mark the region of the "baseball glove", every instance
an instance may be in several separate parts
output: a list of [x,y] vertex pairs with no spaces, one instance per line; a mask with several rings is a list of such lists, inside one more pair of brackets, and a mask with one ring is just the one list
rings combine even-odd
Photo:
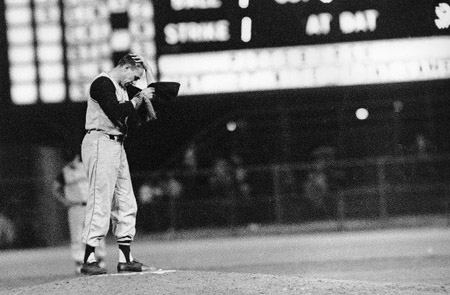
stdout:
[[151,120],[156,120],[157,118],[156,113],[152,104],[149,98],[148,98],[144,96],[143,98],[145,106],[147,110],[146,122],[150,121]]

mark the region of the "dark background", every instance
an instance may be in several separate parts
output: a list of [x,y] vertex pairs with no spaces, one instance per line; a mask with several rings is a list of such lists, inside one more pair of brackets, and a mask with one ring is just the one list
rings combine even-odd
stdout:
[[[398,155],[409,149],[418,133],[425,134],[440,155],[450,152],[449,123],[450,79],[432,81],[269,91],[191,96],[182,96],[168,103],[154,103],[159,119],[130,131],[126,146],[132,173],[146,172],[179,167],[183,151],[192,143],[198,146],[201,168],[209,168],[215,158],[236,152],[240,154],[245,165],[266,165],[284,163],[311,162],[314,149],[323,146],[336,147],[338,159],[360,159],[385,155]],[[47,245],[60,242],[63,217],[54,201],[48,197],[49,184],[62,163],[62,150],[80,145],[84,132],[85,102],[75,103],[68,98],[62,104],[44,104],[40,102],[34,105],[20,106],[11,104],[4,13],[4,2],[0,1],[0,113],[1,196],[0,208],[19,225],[21,246]],[[163,13],[156,15],[158,54],[193,52],[205,50],[217,50],[350,41],[449,34],[449,30],[430,30],[435,11],[421,9],[424,1],[397,1],[391,15],[402,19],[405,26],[395,30],[381,29],[375,34],[364,34],[345,37],[330,34],[329,38],[322,37],[293,40],[294,31],[288,29],[296,11],[287,5],[277,10],[268,7],[272,1],[265,0],[257,7],[250,6],[248,12],[259,26],[252,43],[244,44],[235,38],[226,44],[200,44],[185,46],[168,47],[161,43],[161,26],[168,21],[176,21],[207,17],[216,18],[220,15]],[[361,10],[366,6],[390,5],[386,2],[360,1],[365,6],[354,6],[348,1],[336,1],[326,9],[333,10]],[[355,110],[363,107],[369,110],[369,119],[361,121],[355,118]],[[224,16],[239,21],[242,15],[234,13],[234,7]],[[227,122],[236,122],[237,128],[233,133],[226,129]],[[263,15],[260,10],[266,7],[273,14]],[[166,1],[158,1],[155,6],[159,10]],[[280,21],[279,26],[270,26],[275,18]],[[116,53],[112,58],[116,60],[120,56]],[[231,1],[222,1],[228,7]],[[302,23],[304,18],[294,21]]]

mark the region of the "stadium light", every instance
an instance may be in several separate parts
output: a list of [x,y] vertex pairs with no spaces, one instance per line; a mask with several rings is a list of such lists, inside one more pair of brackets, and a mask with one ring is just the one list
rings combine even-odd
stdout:
[[368,118],[369,114],[368,110],[365,108],[360,108],[356,110],[355,114],[357,118],[357,119],[362,120],[364,120]]
[[232,121],[231,121],[227,123],[227,130],[231,132],[234,132],[236,130],[237,126],[236,122]]

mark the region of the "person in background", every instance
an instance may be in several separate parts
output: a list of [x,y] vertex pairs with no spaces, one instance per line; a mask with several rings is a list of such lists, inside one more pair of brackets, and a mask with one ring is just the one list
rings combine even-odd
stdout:
[[336,194],[341,187],[345,179],[345,172],[332,166],[336,156],[336,150],[334,147],[322,146],[315,149],[312,154],[314,161],[310,170],[307,175],[306,181],[303,185],[303,196],[305,201],[304,206],[305,206],[304,211],[305,217],[312,220],[316,219],[329,218],[333,217],[336,213],[337,200],[336,199]]
[[[81,268],[83,263],[84,251],[85,246],[82,241],[82,233],[84,225],[87,197],[88,199],[88,180],[86,172],[79,153],[72,155],[68,154],[66,157],[67,164],[62,169],[53,183],[53,195],[61,204],[67,208],[68,212],[68,220],[70,235],[72,257],[75,263],[75,270],[77,274],[81,274]],[[106,254],[106,246],[104,240],[102,240],[96,253],[99,264],[104,268],[105,266],[104,258]]]
[[440,176],[436,168],[435,163],[433,160],[433,156],[435,156],[437,152],[436,146],[422,133],[418,133],[415,137],[414,142],[409,149],[409,154],[417,159],[413,162],[412,170],[410,176],[414,182],[433,182],[438,180]]
[[17,237],[16,228],[14,224],[6,215],[1,212],[0,213],[0,249],[6,248],[12,246],[16,240]]
[[151,178],[146,181],[139,187],[137,195],[140,212],[137,221],[138,227],[142,229],[146,232],[156,231],[160,229],[162,220],[161,204],[164,198],[164,193],[159,180],[155,178]]

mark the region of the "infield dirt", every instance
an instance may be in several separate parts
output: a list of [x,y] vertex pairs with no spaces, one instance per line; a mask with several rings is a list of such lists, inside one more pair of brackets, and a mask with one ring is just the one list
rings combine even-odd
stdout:
[[177,271],[157,274],[149,273],[125,274],[115,274],[86,277],[80,277],[27,287],[10,290],[0,294],[16,294],[51,295],[62,294],[66,295],[77,294],[160,294],[181,295],[200,294],[204,295],[229,294],[287,295],[310,294],[320,295],[325,294],[449,294],[450,286],[444,286],[420,284],[416,285],[391,283],[380,283],[359,281],[303,278],[296,276],[238,273],[232,273],[197,271]]

